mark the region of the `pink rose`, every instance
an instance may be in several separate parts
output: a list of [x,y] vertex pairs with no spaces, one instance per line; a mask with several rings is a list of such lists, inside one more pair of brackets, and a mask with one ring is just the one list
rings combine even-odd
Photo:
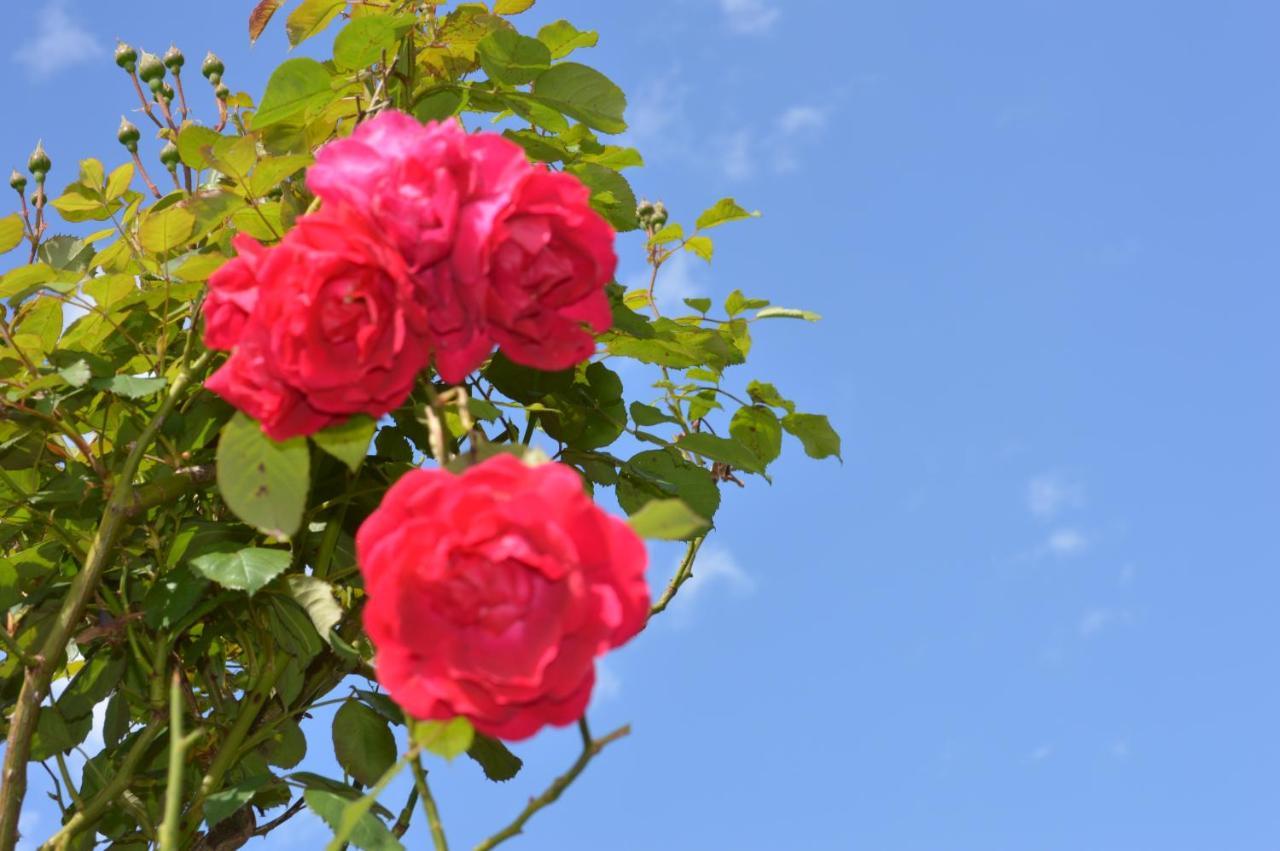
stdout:
[[589,206],[590,191],[574,176],[534,168],[493,225],[486,254],[486,316],[490,335],[513,362],[548,371],[564,370],[588,359],[595,351],[594,335],[610,328],[613,316],[604,287],[612,279],[617,267],[613,228]]
[[350,137],[324,145],[308,173],[308,186],[328,204],[341,205],[368,220],[401,252],[426,308],[439,373],[448,381],[458,382],[483,362],[493,347],[484,330],[482,282],[459,280],[443,262],[456,252],[455,245],[481,246],[496,215],[505,206],[516,184],[530,168],[520,147],[492,133],[468,135],[455,120],[425,125],[402,113],[387,111],[360,125]]
[[622,521],[603,512],[585,493],[573,469],[553,463],[532,467],[503,454],[456,475],[440,470],[414,470],[396,482],[357,533],[357,555],[368,596],[363,622],[376,650],[377,679],[409,715],[423,720],[466,716],[480,732],[507,739],[525,739],[546,725],[566,725],[583,716],[594,682],[594,658],[634,637],[646,622],[650,597],[645,579],[646,549],[634,532]]
[[361,412],[379,418],[404,402],[429,358],[425,312],[399,252],[363,221],[336,208],[301,218],[281,243],[259,257],[255,271],[259,284],[257,299],[228,361],[205,385],[262,423],[265,432],[276,440],[310,433]]
[[245,325],[256,304],[259,285],[257,271],[267,250],[256,240],[244,234],[235,236],[232,243],[239,255],[226,263],[211,276],[202,310],[205,323],[204,343],[211,349],[230,350],[239,340]]

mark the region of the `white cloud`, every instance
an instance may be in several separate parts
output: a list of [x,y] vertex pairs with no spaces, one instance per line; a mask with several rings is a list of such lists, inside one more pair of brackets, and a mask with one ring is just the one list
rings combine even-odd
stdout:
[[752,136],[749,130],[739,130],[727,138],[720,153],[722,168],[726,176],[733,180],[744,180],[755,176],[757,170],[752,145]]
[[[683,299],[707,294],[707,283],[703,277],[705,262],[684,251],[677,253],[664,263],[659,273],[654,291],[658,307],[664,314],[686,310]],[[626,285],[628,289],[648,289],[651,272],[646,268],[627,278]]]
[[1112,626],[1130,624],[1133,619],[1132,613],[1127,610],[1121,610],[1102,608],[1095,608],[1086,612],[1081,618],[1078,625],[1078,632],[1081,638],[1089,639],[1097,636]]
[[799,105],[790,108],[780,115],[777,122],[778,128],[784,135],[790,136],[812,130],[820,130],[826,127],[828,118],[827,113],[813,106]]
[[1112,755],[1119,760],[1127,760],[1131,755],[1132,751],[1130,743],[1127,739],[1120,739],[1113,743],[1111,750]]
[[728,21],[730,29],[735,33],[750,35],[767,33],[780,17],[780,10],[760,0],[719,0],[721,9]]
[[1082,533],[1075,529],[1065,528],[1054,531],[1049,537],[1044,545],[1043,551],[1048,554],[1060,558],[1072,557],[1083,553],[1088,547],[1089,541]]
[[95,60],[107,52],[97,37],[84,28],[67,11],[64,2],[55,2],[41,8],[38,15],[38,27],[34,37],[24,43],[13,55],[13,60],[25,67],[31,76],[48,75],[76,64]]
[[593,706],[617,699],[622,691],[622,680],[617,671],[603,658],[596,661],[596,680],[591,702]]
[[1051,519],[1068,509],[1080,507],[1083,503],[1083,487],[1054,474],[1044,474],[1031,479],[1027,487],[1027,507],[1034,516],[1045,519]]
[[1054,748],[1052,744],[1044,744],[1037,747],[1028,754],[1028,759],[1033,763],[1040,763],[1049,759],[1054,754]]
[[[671,607],[675,621],[682,625],[687,624],[697,603],[718,588],[724,588],[736,596],[748,596],[756,592],[756,582],[741,566],[729,550],[713,546],[702,548],[693,567],[693,576],[681,588]],[[678,559],[673,566],[673,573],[679,563]]]

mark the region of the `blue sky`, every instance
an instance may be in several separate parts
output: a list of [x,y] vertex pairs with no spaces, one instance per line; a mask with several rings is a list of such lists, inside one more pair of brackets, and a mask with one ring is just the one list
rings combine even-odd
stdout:
[[[806,409],[828,412],[845,437],[845,465],[811,463],[792,445],[771,486],[728,492],[709,562],[675,612],[609,661],[592,715],[598,731],[631,721],[636,733],[611,749],[512,849],[708,849],[1070,851],[1280,848],[1278,646],[1280,582],[1280,405],[1277,401],[1280,148],[1278,6],[1263,2],[952,0],[651,0],[642,4],[540,0],[525,25],[562,16],[602,34],[591,60],[631,93],[632,138],[650,162],[634,182],[686,220],[726,193],[766,215],[720,234],[715,265],[680,264],[664,284],[669,293],[723,295],[735,287],[825,314],[821,326],[779,323],[760,332],[748,378],[770,378]],[[131,91],[108,57],[115,35],[160,51],[175,34],[191,59],[217,50],[233,86],[256,92],[285,51],[279,23],[249,50],[243,2],[62,2],[5,9],[9,103],[0,166],[19,165],[42,135],[61,186],[82,155],[121,157],[113,132]],[[506,787],[487,786],[465,759],[432,775],[458,848],[492,831],[573,758],[574,733],[564,730],[519,747],[527,771]],[[275,847],[316,847],[323,829],[299,817]],[[34,797],[27,824],[46,837],[54,817]],[[670,570],[671,553],[655,554],[655,584]],[[633,251],[621,274],[637,275],[643,260]]]

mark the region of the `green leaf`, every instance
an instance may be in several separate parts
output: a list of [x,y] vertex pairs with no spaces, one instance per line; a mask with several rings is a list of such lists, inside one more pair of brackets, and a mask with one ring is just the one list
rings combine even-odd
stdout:
[[226,138],[210,128],[194,124],[188,124],[181,129],[178,136],[177,143],[181,160],[187,165],[200,170],[211,168],[212,164],[208,158],[208,154],[218,142]]
[[378,424],[370,417],[358,415],[341,424],[329,427],[312,435],[312,439],[320,449],[342,462],[354,472],[366,458]]
[[840,437],[831,426],[827,417],[820,415],[793,413],[783,419],[782,424],[786,431],[801,440],[807,454],[812,458],[821,459],[834,456],[841,460],[841,444]]
[[257,790],[273,778],[269,774],[252,777],[218,792],[209,794],[205,800],[204,810],[205,822],[211,828],[247,804],[253,797]]
[[[208,586],[208,580],[184,566],[164,573],[153,585],[143,600],[142,608],[146,624],[153,629],[171,629],[189,614]],[[224,552],[234,547],[230,541],[222,540]],[[205,548],[204,553],[213,551]]]
[[336,598],[330,584],[316,577],[304,575],[291,575],[285,578],[290,595],[307,613],[320,636],[326,643],[330,643],[331,630],[340,623],[343,617],[343,611]]
[[329,100],[333,96],[330,74],[321,63],[309,58],[294,58],[284,62],[271,75],[260,105],[253,119],[253,129],[259,129],[294,117]]
[[413,742],[450,761],[470,749],[476,732],[470,722],[465,717],[458,717],[448,721],[415,721],[410,723],[410,734]]
[[164,253],[184,243],[194,231],[196,222],[194,214],[184,206],[171,206],[159,211],[152,210],[145,215],[139,227],[139,240],[146,251],[154,253]]
[[78,360],[68,366],[58,371],[58,373],[70,386],[79,388],[85,385],[91,379],[91,372],[89,367],[84,360]]
[[347,773],[364,785],[372,786],[396,763],[397,751],[394,737],[386,720],[365,704],[355,700],[348,700],[339,709],[332,720],[332,736],[335,755],[339,763]]
[[592,163],[578,163],[569,167],[568,171],[581,180],[591,191],[591,204],[617,231],[624,232],[637,229],[639,225],[636,215],[637,201],[631,186],[625,177],[615,170]]
[[284,156],[267,158],[259,161],[254,168],[250,183],[250,192],[256,196],[263,196],[277,188],[284,179],[302,170],[313,162],[314,158],[308,154],[297,154]]
[[216,552],[199,556],[191,560],[191,565],[197,572],[221,586],[229,589],[246,591],[251,596],[277,576],[287,570],[291,562],[291,555],[287,550],[259,548],[247,548],[232,553]]
[[773,384],[756,381],[748,383],[747,392],[752,401],[757,404],[785,410],[789,413],[795,413],[795,405],[783,397]]
[[378,15],[354,19],[340,31],[334,42],[333,51],[335,65],[341,70],[359,70],[380,62],[384,53],[393,53],[403,33],[417,21],[414,15]]
[[0,280],[0,298],[10,298],[24,293],[33,287],[50,281],[55,275],[54,269],[42,261],[34,264],[19,267],[8,272]]
[[782,427],[777,416],[766,407],[742,407],[733,417],[729,427],[732,437],[746,448],[766,466],[777,458],[781,453]]
[[537,34],[538,39],[549,47],[553,59],[559,59],[572,53],[575,49],[593,47],[598,43],[598,34],[594,31],[580,31],[566,20],[558,20],[542,27]]
[[161,391],[167,384],[167,378],[119,375],[108,378],[101,378],[93,379],[90,383],[93,388],[109,392],[122,397],[134,399],[145,398]]
[[490,79],[508,86],[516,86],[531,82],[550,67],[551,59],[550,52],[546,45],[536,39],[526,37],[507,29],[495,29],[476,46],[477,56],[483,69]]
[[457,114],[463,103],[463,97],[462,90],[452,86],[442,86],[423,95],[414,106],[413,112],[414,116],[424,123],[433,120],[442,120]]
[[706,433],[695,433],[683,436],[676,443],[680,448],[693,453],[747,472],[760,474],[764,474],[764,465],[760,459],[739,442]]
[[92,158],[88,158],[79,162],[79,182],[92,190],[100,191],[105,181],[105,171],[101,161]]
[[741,290],[735,290],[726,298],[725,305],[726,311],[730,317],[735,317],[747,309],[757,309],[769,306],[768,300],[760,299],[750,299],[744,296]]
[[364,851],[404,851],[403,846],[385,825],[370,810],[369,806],[359,807],[363,800],[348,802],[343,796],[317,789],[309,789],[304,795],[307,806],[321,818],[339,835],[345,835],[341,842],[336,835],[326,848],[342,848],[345,841]]
[[714,243],[710,238],[702,235],[698,235],[689,238],[685,243],[685,250],[692,252],[705,261],[711,262],[714,252]]
[[[301,771],[288,774],[288,779],[296,782],[308,789],[314,789],[343,799],[347,801],[356,801],[362,797],[359,791],[344,783],[309,772]],[[391,818],[393,813],[375,802],[370,809],[383,818]]]
[[733,198],[724,198],[702,213],[697,219],[696,226],[698,230],[704,230],[726,223],[761,216],[758,211],[750,212],[743,208]]
[[653,426],[665,423],[679,423],[675,418],[652,406],[637,402],[633,402],[630,406],[631,419],[639,426]]
[[610,80],[598,71],[577,63],[565,62],[554,66],[539,76],[533,86],[533,95],[539,101],[597,130],[612,134],[625,132],[627,126],[624,119],[626,100],[624,93]]
[[22,242],[24,234],[24,224],[22,218],[16,213],[0,219],[0,254],[8,252]]
[[95,705],[109,697],[116,688],[125,671],[126,661],[124,654],[113,654],[108,647],[103,647],[83,666],[57,700],[55,705],[65,719],[74,720],[90,715]]
[[694,511],[680,499],[663,499],[650,501],[628,519],[633,530],[643,538],[663,540],[687,540],[704,532],[709,528],[709,522]]
[[523,12],[530,8],[534,5],[535,0],[495,0],[494,7],[494,13],[500,15],[515,15]]
[[106,182],[105,194],[106,200],[111,201],[120,197],[130,186],[134,176],[134,163],[125,163],[112,171]]
[[617,492],[618,504],[630,515],[640,511],[650,500],[679,498],[701,517],[713,519],[720,504],[721,496],[718,486],[709,471],[692,463],[673,450],[659,449],[640,453],[631,458],[620,471]]
[[64,316],[61,301],[51,296],[41,296],[35,300],[25,312],[17,327],[17,334],[31,335],[39,340],[42,352],[49,352],[54,349],[63,329]]
[[467,755],[481,766],[487,779],[496,782],[505,782],[514,778],[523,766],[523,761],[512,753],[502,741],[477,733],[467,751]]
[[761,309],[755,315],[754,319],[783,318],[798,319],[813,322],[820,321],[822,317],[817,313],[810,311],[775,306]]
[[697,298],[684,298],[683,301],[687,306],[701,314],[706,314],[710,309],[712,302],[711,298],[702,297]]
[[299,437],[278,443],[263,434],[258,424],[242,413],[237,413],[222,430],[217,453],[217,481],[224,500],[238,517],[266,534],[284,538],[290,537],[301,525],[309,485],[310,465],[306,439]]
[[295,46],[324,30],[347,5],[347,0],[305,0],[290,14],[286,22],[286,32],[290,44]]
[[39,714],[36,730],[31,743],[30,760],[43,761],[59,753],[68,751],[85,740],[92,726],[92,715],[86,715],[78,719],[64,719],[60,713],[46,709]]

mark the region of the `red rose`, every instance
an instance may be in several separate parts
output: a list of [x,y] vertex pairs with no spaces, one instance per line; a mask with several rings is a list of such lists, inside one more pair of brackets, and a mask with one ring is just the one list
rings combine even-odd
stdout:
[[205,324],[204,340],[206,347],[228,351],[239,341],[244,327],[257,302],[259,283],[257,271],[267,250],[258,241],[247,235],[238,235],[232,240],[239,256],[227,262],[208,281],[208,291],[202,308]]
[[265,252],[257,261],[256,276],[260,283],[256,301],[228,361],[205,385],[262,423],[265,432],[276,440],[310,433],[361,412],[379,418],[404,402],[429,358],[425,312],[399,253],[361,220],[336,209],[301,218],[280,244]]
[[480,732],[507,739],[525,739],[546,725],[567,725],[584,715],[594,681],[594,658],[632,638],[646,623],[650,599],[645,577],[646,549],[634,532],[622,521],[603,512],[585,493],[573,469],[553,463],[532,467],[503,454],[473,467],[458,477],[442,470],[414,470],[396,483],[357,533],[357,555],[369,599],[364,610],[365,629],[375,645],[377,678],[409,715],[421,719],[447,719],[465,715]]
[[328,204],[341,205],[367,220],[399,249],[426,305],[438,372],[449,382],[459,382],[486,359],[494,345],[485,332],[483,282],[459,279],[445,262],[461,244],[463,253],[482,250],[495,217],[507,204],[514,188],[530,169],[522,148],[493,133],[467,134],[457,121],[423,124],[403,113],[387,111],[360,125],[350,137],[324,145],[308,173],[308,186]]
[[588,359],[596,351],[592,331],[599,333],[612,326],[611,309],[604,287],[613,277],[617,264],[612,227],[589,207],[589,191],[575,176],[533,168],[494,224],[485,260],[487,264],[486,315],[490,335],[512,361],[547,371],[564,370]]

